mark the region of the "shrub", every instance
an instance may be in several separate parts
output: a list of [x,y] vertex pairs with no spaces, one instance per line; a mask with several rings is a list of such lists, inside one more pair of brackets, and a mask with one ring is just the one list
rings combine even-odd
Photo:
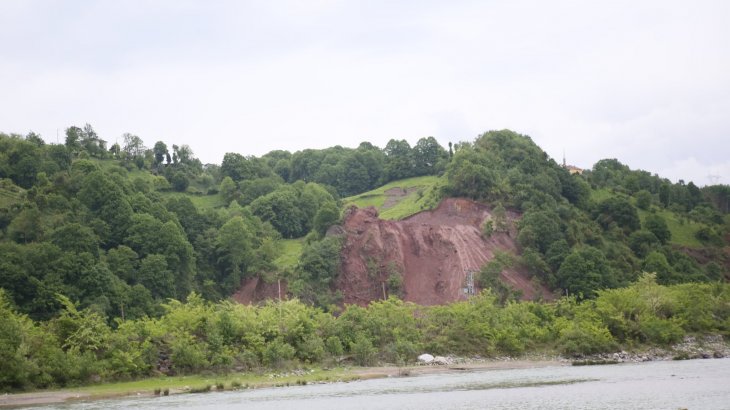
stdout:
[[350,345],[350,350],[356,363],[361,366],[366,366],[371,365],[374,363],[377,350],[372,344],[371,340],[364,335],[360,334]]
[[561,330],[558,342],[564,354],[577,356],[582,355],[607,352],[615,349],[617,345],[610,332],[605,326],[592,322],[582,321],[580,322],[573,322]]

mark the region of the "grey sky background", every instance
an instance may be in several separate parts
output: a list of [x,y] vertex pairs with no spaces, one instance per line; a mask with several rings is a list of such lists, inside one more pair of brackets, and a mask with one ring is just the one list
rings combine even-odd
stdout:
[[0,5],[0,132],[38,132],[47,142],[63,141],[66,126],[92,124],[101,137],[113,144],[125,131],[138,135],[151,147],[156,141],[189,145],[203,162],[220,163],[226,151],[258,156],[275,149],[296,150],[342,145],[355,148],[362,140],[383,147],[390,138],[405,139],[414,144],[420,137],[435,136],[444,147],[448,142],[469,141],[483,131],[506,128],[528,135],[555,159],[561,162],[564,149],[569,163],[588,168],[601,158],[616,158],[633,168],[644,169],[676,181],[682,179],[704,185],[710,182],[708,175],[720,176],[718,183],[730,184],[730,1],[412,1],[45,1],[1,0]]

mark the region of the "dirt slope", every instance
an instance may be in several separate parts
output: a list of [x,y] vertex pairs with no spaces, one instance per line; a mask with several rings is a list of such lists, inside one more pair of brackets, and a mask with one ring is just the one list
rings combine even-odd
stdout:
[[242,304],[255,304],[270,299],[278,299],[280,295],[282,299],[286,299],[287,291],[287,285],[285,281],[268,283],[260,278],[258,277],[243,279],[241,286],[231,297],[234,300]]
[[[353,207],[346,212],[344,230],[346,234],[342,257],[341,273],[336,282],[336,288],[342,291],[345,303],[363,305],[375,299],[381,299],[390,292],[397,293],[406,300],[425,305],[442,304],[466,299],[467,272],[478,272],[483,265],[494,258],[495,251],[518,252],[513,237],[517,234],[511,222],[512,232],[496,233],[486,240],[481,237],[480,227],[484,220],[491,215],[490,207],[469,200],[449,198],[443,201],[436,210],[422,212],[400,221],[387,221],[379,219],[376,208],[357,209]],[[502,273],[502,280],[514,288],[522,291],[525,299],[535,298],[536,290],[526,273],[519,270],[511,269]],[[389,276],[400,273],[403,279],[401,289],[387,287]],[[550,298],[549,290],[544,288],[537,290],[546,298]],[[512,222],[518,218],[517,214],[508,212],[507,218]]]

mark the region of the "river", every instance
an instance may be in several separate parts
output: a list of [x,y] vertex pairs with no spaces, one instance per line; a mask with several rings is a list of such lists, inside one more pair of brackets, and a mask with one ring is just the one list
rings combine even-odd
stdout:
[[670,361],[594,366],[562,366],[520,369],[466,371],[340,383],[195,394],[184,394],[165,397],[130,398],[34,407],[45,409],[207,409],[216,410],[239,409],[314,409],[318,410],[381,409],[417,410],[432,409],[719,409],[730,409],[730,359]]

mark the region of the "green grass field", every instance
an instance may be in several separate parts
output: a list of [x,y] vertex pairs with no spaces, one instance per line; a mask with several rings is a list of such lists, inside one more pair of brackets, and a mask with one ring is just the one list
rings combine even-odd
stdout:
[[281,247],[281,254],[274,262],[275,266],[280,270],[283,271],[289,268],[294,268],[298,261],[302,251],[303,245],[303,239],[282,239],[279,243]]
[[[442,178],[434,176],[422,176],[392,182],[370,191],[357,195],[343,199],[343,203],[345,208],[353,204],[361,208],[372,206],[378,209],[381,218],[385,219],[394,220],[401,219],[419,212],[426,209],[430,209],[438,203],[433,203],[434,190],[442,183]],[[389,207],[385,207],[388,196],[385,192],[394,188],[399,188],[405,191],[410,190],[408,194],[395,198],[395,202]]]
[[[679,216],[671,211],[663,210],[657,210],[656,214],[660,216],[665,220],[672,235],[670,243],[681,246],[697,248],[705,246],[695,237],[696,232],[704,225]],[[650,212],[639,209],[639,216],[643,225],[644,221]]]
[[172,198],[185,197],[189,198],[199,211],[204,211],[210,209],[214,209],[228,206],[219,194],[211,195],[195,195],[187,193],[168,191],[163,191],[159,193],[165,198]]
[[[664,209],[660,209],[654,206],[655,213],[663,218],[666,222],[668,227],[671,232],[672,236],[670,243],[675,245],[689,247],[702,247],[703,245],[695,236],[696,233],[703,225],[680,216],[673,212]],[[616,195],[607,189],[601,189],[591,191],[591,199],[597,202],[602,201]],[[638,211],[642,226],[646,218],[651,212],[639,208]],[[632,198],[632,203],[636,202]]]
[[4,208],[16,203],[20,202],[22,197],[22,190],[19,188],[17,189],[21,191],[18,191],[14,189],[8,189],[0,186],[0,208]]
[[611,197],[615,195],[616,194],[612,193],[609,189],[604,188],[604,189],[591,190],[591,194],[590,197],[593,201],[598,202],[600,202]]

